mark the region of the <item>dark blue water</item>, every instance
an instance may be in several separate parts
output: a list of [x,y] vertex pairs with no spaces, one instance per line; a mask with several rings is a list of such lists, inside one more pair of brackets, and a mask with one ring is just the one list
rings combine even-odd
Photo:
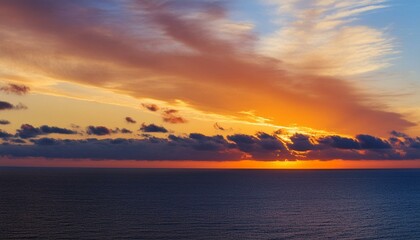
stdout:
[[24,168],[0,168],[0,239],[207,239],[420,239],[420,170],[380,170],[294,171],[262,170],[171,170],[107,169],[46,169]]

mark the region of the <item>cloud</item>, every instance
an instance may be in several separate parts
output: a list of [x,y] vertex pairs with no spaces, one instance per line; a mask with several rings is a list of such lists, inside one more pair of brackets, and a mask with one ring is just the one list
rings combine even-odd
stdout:
[[12,137],[13,135],[6,132],[2,130],[0,130],[0,138],[5,139]]
[[154,112],[158,111],[160,108],[155,104],[142,103],[141,105],[148,110]]
[[0,91],[2,91],[9,94],[24,95],[28,93],[29,93],[30,89],[28,86],[16,84],[10,83],[8,84],[0,87]]
[[[354,138],[331,135],[321,136],[297,134],[291,136],[290,141],[276,135],[260,132],[254,135],[240,134],[233,134],[226,137],[219,135],[209,136],[199,133],[192,133],[183,136],[169,135],[165,138],[159,138],[149,135],[144,135],[142,139],[123,138],[105,139],[90,138],[86,139],[59,139],[46,137],[34,139],[30,139],[29,143],[22,145],[26,141],[14,138],[12,134],[0,131],[0,137],[4,141],[0,148],[0,156],[87,159],[142,160],[198,160],[217,161],[250,159],[263,161],[282,160],[332,160],[336,159],[351,160],[409,160],[420,159],[420,137],[410,137],[406,135],[397,142],[363,134],[358,135]],[[26,133],[31,136],[38,135],[41,128],[34,128],[26,125],[23,129],[29,129]]]
[[389,66],[390,55],[395,54],[393,43],[387,35],[381,30],[361,25],[356,22],[361,14],[371,12],[386,7],[386,0],[371,0],[359,1],[345,0],[340,2],[336,1],[305,1],[283,0],[270,0],[269,4],[278,9],[277,14],[282,21],[278,23],[278,31],[262,39],[260,45],[260,50],[265,54],[280,60],[295,71],[312,74],[334,76],[350,76],[373,71]]
[[227,139],[235,143],[238,149],[245,153],[250,154],[248,158],[263,160],[276,159],[288,159],[290,160],[294,158],[288,151],[284,143],[280,139],[275,136],[270,135],[266,133],[260,132],[255,136],[243,134],[236,134],[227,136]]
[[366,149],[387,149],[391,148],[391,145],[386,141],[376,137],[368,135],[364,135],[363,134],[355,136],[357,137],[355,138],[360,142],[361,148]]
[[65,135],[74,134],[78,133],[74,131],[69,129],[52,126],[43,125],[38,128],[33,126],[29,124],[22,124],[20,128],[16,132],[16,136],[17,136],[24,139],[28,138],[32,138],[36,137],[40,135],[53,134],[67,134]]
[[293,142],[287,146],[293,150],[300,151],[306,151],[314,149],[314,145],[315,146],[312,141],[310,136],[302,134],[296,134],[292,136],[291,135],[290,140]]
[[133,133],[132,132],[131,130],[124,128],[119,129],[121,128],[119,128],[117,128],[111,131],[114,133],[129,134]]
[[76,134],[76,132],[72,130],[64,128],[59,128],[59,127],[43,125],[43,126],[40,127],[41,132],[45,134],[49,134],[53,133],[60,134]]
[[225,131],[226,129],[221,126],[216,122],[213,126],[216,130],[218,130]]
[[345,149],[359,149],[361,148],[360,143],[356,140],[351,138],[338,136],[339,135],[330,135],[332,136],[328,136],[322,137],[319,139],[318,140],[320,143],[328,145],[334,148]]
[[0,125],[6,125],[10,124],[10,121],[2,119],[0,119]]
[[100,140],[96,139],[78,140],[62,140],[47,138],[33,140],[33,145],[0,145],[0,156],[25,157],[65,158],[76,159],[91,159],[138,160],[194,160],[198,161],[203,160],[213,160],[220,161],[232,159],[239,159],[242,154],[234,150],[220,152],[215,150],[200,150],[197,144],[196,146],[181,144],[165,139],[156,138],[142,139],[104,139]]
[[99,135],[97,136],[110,135],[112,132],[112,130],[104,126],[92,126],[92,125],[87,127],[87,131],[86,131],[88,135]]
[[134,118],[129,117],[126,117],[125,119],[127,123],[132,123],[133,124],[137,122],[133,119]]
[[162,114],[162,118],[164,122],[175,124],[180,123],[186,123],[187,121],[187,120],[179,115],[179,111],[174,109],[166,109],[168,110],[164,110]]
[[[316,6],[315,12],[303,10],[295,22],[283,31],[291,33],[286,40],[294,46],[278,44],[278,33],[266,41],[256,35],[252,23],[232,21],[225,1],[107,1],[106,6],[95,1],[76,1],[22,0],[18,1],[4,0],[0,7],[0,63],[23,81],[31,82],[34,76],[55,80],[97,87],[125,93],[134,97],[156,99],[169,102],[179,99],[200,110],[244,118],[237,112],[254,110],[255,115],[268,119],[275,125],[297,125],[343,133],[387,134],[391,129],[402,131],[415,125],[399,113],[383,107],[382,103],[334,73],[342,72],[348,75],[373,70],[387,64],[376,58],[392,52],[392,46],[381,31],[364,26],[352,27],[344,24],[360,14],[383,4],[358,4],[348,0],[341,4]],[[273,46],[283,46],[288,51],[273,51],[273,56],[260,49],[263,42],[269,50]],[[356,4],[355,10],[348,4]]]
[[140,128],[140,131],[148,133],[167,133],[168,131],[167,129],[161,126],[158,126],[154,124],[153,123],[148,125],[144,123],[143,123]]
[[117,128],[113,129],[103,126],[93,126],[91,125],[86,128],[86,133],[89,135],[94,135],[101,136],[115,134],[131,134],[132,132],[131,130],[124,128]]
[[2,101],[0,101],[0,111],[3,110],[18,110],[27,109],[27,107],[21,103],[17,104],[19,105],[14,105],[8,102]]

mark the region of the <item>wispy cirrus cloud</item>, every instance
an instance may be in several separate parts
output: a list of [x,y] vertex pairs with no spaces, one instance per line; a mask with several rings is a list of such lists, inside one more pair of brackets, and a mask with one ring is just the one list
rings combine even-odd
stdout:
[[280,60],[292,70],[312,74],[334,76],[350,76],[370,72],[390,65],[390,56],[396,53],[392,39],[383,30],[361,25],[354,24],[362,14],[387,7],[387,0],[365,0],[361,1],[347,0],[343,1],[333,0],[268,0],[267,3],[276,7],[278,15],[281,19],[278,23],[279,29],[273,34],[261,39],[260,49],[264,54]]

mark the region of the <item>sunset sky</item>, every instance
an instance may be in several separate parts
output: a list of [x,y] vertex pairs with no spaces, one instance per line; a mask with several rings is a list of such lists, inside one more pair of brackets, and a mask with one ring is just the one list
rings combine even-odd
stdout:
[[81,0],[67,1],[45,0],[1,0],[0,8],[0,166],[111,167],[248,168],[401,168],[420,167],[420,31],[420,1],[372,0],[207,0],[144,0]]

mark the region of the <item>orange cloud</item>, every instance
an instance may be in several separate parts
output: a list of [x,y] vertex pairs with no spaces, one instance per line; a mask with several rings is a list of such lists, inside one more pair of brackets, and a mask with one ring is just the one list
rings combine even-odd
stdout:
[[[196,3],[171,1],[160,2],[150,1],[114,1],[106,8],[85,2],[63,2],[43,0],[33,1],[19,1],[3,0],[0,9],[0,62],[4,67],[13,66],[12,75],[22,75],[28,79],[31,75],[40,75],[50,79],[73,82],[104,88],[136,97],[146,97],[169,101],[179,99],[200,110],[232,115],[242,111],[254,111],[255,115],[270,119],[273,124],[286,125],[295,124],[319,129],[352,134],[362,132],[376,134],[383,134],[393,129],[403,130],[414,125],[400,114],[388,110],[360,92],[358,87],[336,77],[319,76],[307,71],[297,71],[284,60],[262,55],[257,48],[257,36],[252,33],[250,24],[234,22],[228,19],[227,9],[215,3],[203,2]],[[320,62],[317,54],[313,59],[309,59],[305,64],[315,66]]]

